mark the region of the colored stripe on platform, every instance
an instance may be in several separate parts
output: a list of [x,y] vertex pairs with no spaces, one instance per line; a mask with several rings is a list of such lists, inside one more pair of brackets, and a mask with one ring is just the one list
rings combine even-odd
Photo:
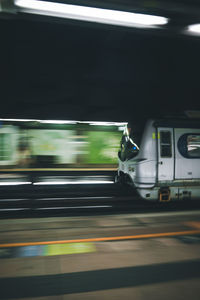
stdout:
[[70,254],[75,254],[88,253],[95,252],[96,248],[94,244],[92,243],[70,243],[68,244],[61,244],[47,245],[27,246],[19,247],[1,248],[0,251],[0,258],[9,258],[24,257],[45,256],[65,255]]
[[107,241],[117,241],[121,240],[140,239],[150,238],[165,237],[169,237],[185,235],[193,235],[200,234],[200,230],[185,230],[187,231],[171,232],[155,233],[126,236],[103,237],[95,238],[78,239],[70,240],[47,241],[33,242],[26,242],[12,243],[0,244],[0,248],[17,247],[27,246],[46,245],[62,244],[77,243],[99,242],[102,241],[102,242]]

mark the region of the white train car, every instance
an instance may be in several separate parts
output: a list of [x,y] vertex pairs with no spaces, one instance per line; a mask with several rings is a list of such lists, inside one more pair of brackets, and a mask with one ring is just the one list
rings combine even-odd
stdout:
[[200,199],[200,120],[184,119],[164,119],[160,120],[148,120],[141,135],[141,142],[137,144],[137,136],[134,136],[134,129],[127,128],[124,133],[121,142],[121,148],[119,152],[119,164],[117,180],[122,183],[128,183],[134,186],[140,196],[144,199],[155,201],[164,201],[188,199]]

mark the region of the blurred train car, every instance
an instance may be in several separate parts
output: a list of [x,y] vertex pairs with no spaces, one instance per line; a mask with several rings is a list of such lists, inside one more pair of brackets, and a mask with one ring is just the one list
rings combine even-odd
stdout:
[[200,199],[200,119],[192,119],[188,118],[180,119],[166,118],[159,120],[148,120],[144,128],[137,131],[131,125],[126,128],[123,134],[121,142],[121,148],[118,154],[119,160],[118,173],[116,177],[116,181],[124,184],[128,183],[135,188],[140,196],[144,199],[155,201],[165,201],[187,199]]
[[116,171],[117,167],[117,154],[122,132],[126,123],[116,122],[101,122],[58,120],[46,120],[12,119],[0,119],[0,172],[20,171],[21,170],[28,171],[37,169],[42,170],[51,169],[55,170],[82,169],[103,169]]

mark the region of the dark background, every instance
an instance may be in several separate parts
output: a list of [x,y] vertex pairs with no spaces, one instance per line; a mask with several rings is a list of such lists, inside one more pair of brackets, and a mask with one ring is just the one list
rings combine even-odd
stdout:
[[120,9],[137,12],[155,13],[170,18],[170,23],[163,29],[143,29],[125,28],[77,21],[59,20],[55,18],[34,16],[19,14],[2,14],[0,18],[0,33],[1,38],[0,57],[1,61],[0,65],[1,75],[0,87],[1,103],[0,118],[26,118],[63,119],[111,121],[143,120],[149,117],[160,116],[168,114],[172,115],[188,110],[200,109],[199,97],[200,93],[199,75],[200,71],[200,37],[186,35],[182,32],[188,24],[200,22],[200,1],[145,1],[115,0],[105,1],[77,1],[73,3],[82,4],[92,4],[101,7]]

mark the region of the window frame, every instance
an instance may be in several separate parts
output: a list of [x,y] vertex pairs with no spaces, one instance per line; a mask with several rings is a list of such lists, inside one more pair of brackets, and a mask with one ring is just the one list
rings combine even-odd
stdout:
[[180,136],[177,143],[177,147],[179,152],[184,158],[191,159],[200,159],[200,153],[199,156],[191,156],[189,155],[188,146],[188,136],[199,136],[200,138],[200,133],[194,133],[190,132],[192,133],[186,133]]

